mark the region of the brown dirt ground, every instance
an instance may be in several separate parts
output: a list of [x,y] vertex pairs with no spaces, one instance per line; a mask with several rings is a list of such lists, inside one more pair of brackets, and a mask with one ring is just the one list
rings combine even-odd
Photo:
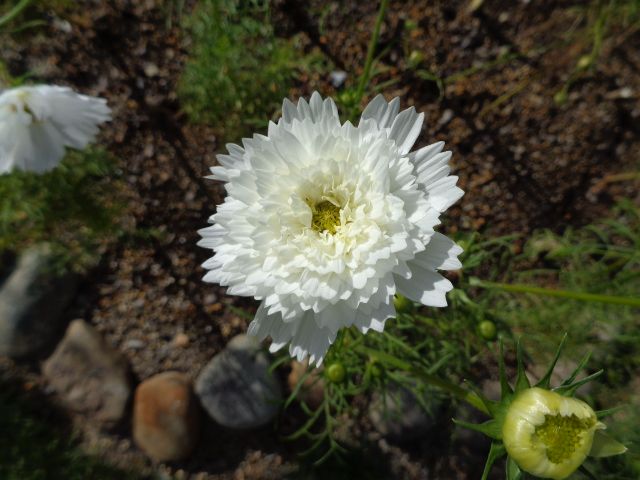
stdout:
[[[583,28],[572,2],[553,1],[521,2],[490,0],[476,13],[466,11],[467,2],[391,1],[379,48],[384,72],[374,78],[374,86],[398,80],[383,90],[387,97],[402,96],[404,106],[413,105],[427,115],[421,145],[444,139],[454,152],[453,163],[467,196],[448,212],[447,230],[482,230],[494,233],[525,233],[538,226],[556,229],[598,218],[617,198],[637,196],[637,183],[610,181],[614,174],[637,168],[640,145],[640,33],[620,26],[605,41],[600,61],[572,87],[566,105],[557,107],[552,98],[567,79],[578,59],[590,49],[583,34],[566,39],[571,28]],[[84,284],[67,317],[87,319],[102,332],[110,344],[126,354],[139,381],[164,370],[181,370],[194,378],[201,368],[232,336],[245,330],[247,322],[230,312],[230,304],[253,308],[252,302],[224,296],[224,289],[202,283],[200,266],[209,253],[196,247],[197,233],[224,195],[221,186],[201,179],[219,151],[215,128],[191,125],[181,111],[175,87],[185,61],[188,42],[175,23],[169,25],[161,0],[84,2],[65,17],[70,29],[53,18],[41,33],[3,44],[0,53],[14,76],[32,71],[38,81],[69,85],[87,94],[107,97],[115,118],[103,134],[103,144],[119,159],[131,223],[141,232],[155,231],[149,239],[140,235],[112,246]],[[277,0],[275,18],[278,33],[285,36],[304,31],[310,48],[319,48],[354,81],[360,71],[376,12],[376,2]],[[242,434],[223,431],[211,425],[193,459],[183,464],[157,467],[158,471],[177,472],[178,478],[281,478],[295,460],[291,446],[277,441],[272,429]],[[378,446],[391,461],[393,476],[404,478],[452,478],[466,478],[451,458],[437,459],[442,450],[406,449]],[[86,431],[87,445],[99,448],[111,462],[150,471],[153,467],[130,442],[126,427],[112,435]],[[411,51],[422,53],[424,68],[444,78],[480,66],[476,72],[448,82],[441,99],[435,82],[421,78],[406,62]],[[301,77],[291,96],[307,95],[316,87],[328,94],[336,92],[324,76]],[[3,360],[2,369],[17,368],[36,383],[41,382],[33,368]],[[508,50],[518,57],[490,68],[486,65]],[[187,335],[187,345],[177,346],[176,335]],[[404,26],[412,20],[418,27],[408,33]]]

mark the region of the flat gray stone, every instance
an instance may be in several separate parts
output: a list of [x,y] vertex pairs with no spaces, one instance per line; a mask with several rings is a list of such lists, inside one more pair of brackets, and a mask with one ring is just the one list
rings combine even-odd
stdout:
[[70,409],[101,425],[108,427],[115,426],[125,417],[131,392],[131,378],[127,362],[120,354],[107,346],[98,332],[83,320],[74,320],[69,326],[64,337],[50,358],[45,361],[42,368],[44,376],[66,406]]
[[233,339],[222,352],[215,356],[203,369],[196,380],[195,391],[205,411],[218,423],[226,427],[238,429],[247,429],[256,428],[267,424],[274,419],[278,412],[282,399],[281,387],[276,378],[268,371],[270,364],[268,355],[262,351],[255,338],[245,335],[239,335]]
[[77,290],[77,276],[72,274],[59,275],[53,267],[54,260],[47,245],[41,245],[28,250],[19,257],[14,268],[0,287],[0,354],[16,358],[29,356],[54,343],[56,333],[61,327],[61,314],[71,301]]

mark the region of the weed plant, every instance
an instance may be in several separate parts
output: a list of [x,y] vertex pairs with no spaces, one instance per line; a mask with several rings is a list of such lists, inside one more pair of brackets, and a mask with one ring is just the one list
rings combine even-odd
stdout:
[[71,151],[57,168],[42,175],[31,172],[16,171],[0,176],[0,252],[10,252],[18,254],[29,246],[42,242],[49,242],[60,264],[71,270],[82,271],[94,263],[99,255],[101,244],[119,234],[123,228],[119,219],[123,209],[114,198],[114,190],[107,177],[115,172],[114,162],[104,150],[90,149],[83,152]]
[[[640,209],[626,200],[614,208],[609,219],[578,229],[568,228],[561,236],[546,230],[536,233],[525,244],[521,254],[512,256],[511,268],[495,276],[499,281],[544,286],[571,291],[632,297],[637,297],[640,290]],[[630,306],[615,306],[603,303],[544,297],[533,295],[516,295],[501,293],[494,299],[499,317],[518,332],[526,332],[528,336],[536,336],[538,340],[535,351],[544,351],[543,345],[557,343],[563,332],[556,328],[559,319],[570,319],[562,325],[572,342],[580,349],[589,344],[602,346],[601,342],[615,339],[624,330],[638,325],[638,309]]]
[[632,35],[640,31],[640,0],[593,0],[583,5],[579,5],[573,8],[576,14],[576,24],[583,24],[581,28],[571,29],[566,35],[569,41],[577,41],[583,43],[585,52],[577,61],[574,68],[564,85],[554,96],[556,103],[563,104],[567,101],[569,92],[573,84],[593,70],[601,59],[605,42],[613,32],[617,32],[619,37],[615,40],[620,44],[625,42]]
[[[324,370],[316,380],[324,382],[324,402],[315,409],[304,403],[303,385],[313,373],[310,369],[303,375],[285,403],[285,408],[301,408],[308,418],[288,439],[308,439],[309,447],[303,454],[318,464],[346,452],[341,442],[341,425],[363,413],[358,397],[386,396],[393,402],[398,386],[409,391],[426,413],[436,416],[442,399],[448,397],[473,401],[473,389],[460,387],[464,379],[490,376],[482,363],[498,355],[497,338],[511,342],[521,335],[525,338],[529,362],[542,365],[549,363],[565,331],[569,333],[566,348],[569,358],[580,359],[588,349],[595,352],[592,364],[605,370],[602,381],[591,389],[592,401],[603,406],[633,401],[633,382],[640,371],[640,319],[637,308],[508,292],[491,288],[478,288],[475,275],[498,282],[523,283],[581,292],[591,292],[633,297],[640,291],[640,208],[629,202],[622,202],[613,210],[609,219],[578,229],[568,228],[562,235],[543,230],[535,233],[526,241],[516,235],[484,239],[477,232],[457,239],[465,247],[463,271],[457,273],[457,289],[449,293],[449,306],[445,309],[418,309],[410,302],[399,302],[397,318],[388,320],[384,332],[362,335],[354,330],[344,331],[327,355]],[[640,475],[639,436],[634,426],[640,421],[637,406],[621,410],[610,422],[612,432],[631,449],[628,455],[592,463],[590,468],[600,474],[596,478],[636,478]],[[333,365],[340,365],[345,375],[337,381],[330,379]],[[288,356],[282,356],[275,364],[287,361]]]
[[296,68],[303,68],[307,60],[295,46],[295,41],[275,37],[271,23],[269,2],[256,0],[203,0],[191,15],[185,18],[184,23],[191,37],[191,53],[180,82],[179,91],[183,107],[193,121],[209,124],[217,128],[224,138],[235,140],[251,129],[266,127],[267,120],[277,111],[292,85]]
[[91,479],[106,480],[117,478],[124,480],[133,480],[143,477],[135,473],[122,471],[107,465],[98,458],[82,452],[74,438],[65,438],[60,435],[60,424],[64,417],[63,413],[55,411],[44,397],[38,398],[25,392],[14,382],[0,379],[0,456],[0,477],[4,480],[43,480],[50,479],[83,480]]

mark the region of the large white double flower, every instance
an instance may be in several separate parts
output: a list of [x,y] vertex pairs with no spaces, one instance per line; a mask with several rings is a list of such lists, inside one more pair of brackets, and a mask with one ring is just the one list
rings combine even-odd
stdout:
[[40,85],[9,89],[0,94],[0,174],[16,169],[40,173],[53,169],[59,164],[65,153],[65,147],[81,149],[87,146],[96,136],[99,124],[111,119],[111,112],[104,99],[77,94],[67,87]]
[[296,106],[285,98],[282,119],[269,125],[268,134],[243,140],[243,146],[227,144],[229,155],[218,155],[219,166],[212,168],[212,178],[224,181],[228,196],[209,221],[214,225],[201,230],[201,246],[213,249],[216,254],[202,265],[209,270],[203,280],[228,286],[228,294],[256,297],[261,303],[248,332],[261,338],[272,336],[271,352],[289,344],[290,355],[319,365],[340,328],[354,325],[364,333],[371,329],[382,332],[386,319],[395,315],[393,297],[396,292],[424,305],[446,306],[445,294],[453,285],[435,270],[461,268],[457,257],[463,250],[445,236],[434,231],[441,213],[464,194],[456,185],[457,177],[449,175],[450,152],[442,152],[443,141],[409,152],[421,131],[424,115],[410,108],[399,113],[399,98],[388,103],[379,95],[365,109],[358,125],[341,124],[335,103],[315,93],[308,102],[301,98]]

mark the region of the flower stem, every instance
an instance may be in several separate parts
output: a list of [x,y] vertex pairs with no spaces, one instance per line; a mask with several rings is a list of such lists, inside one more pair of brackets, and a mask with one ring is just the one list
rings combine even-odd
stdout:
[[509,284],[486,281],[474,278],[469,281],[471,285],[489,289],[494,289],[512,292],[537,294],[590,302],[596,302],[636,307],[640,307],[640,298],[635,298],[589,293],[555,289],[519,284]]
[[411,374],[420,380],[426,383],[449,393],[458,399],[464,401],[481,412],[489,414],[487,409],[483,402],[475,393],[467,391],[461,387],[439,377],[422,369],[415,367],[411,364],[386,353],[363,346],[358,346],[357,349],[361,352],[378,361],[395,367]]
[[378,41],[381,26],[389,0],[381,0],[374,28],[368,47],[364,69],[359,81],[358,87],[356,92],[354,105],[359,106],[363,96],[366,87],[370,79],[371,70],[376,46]]

